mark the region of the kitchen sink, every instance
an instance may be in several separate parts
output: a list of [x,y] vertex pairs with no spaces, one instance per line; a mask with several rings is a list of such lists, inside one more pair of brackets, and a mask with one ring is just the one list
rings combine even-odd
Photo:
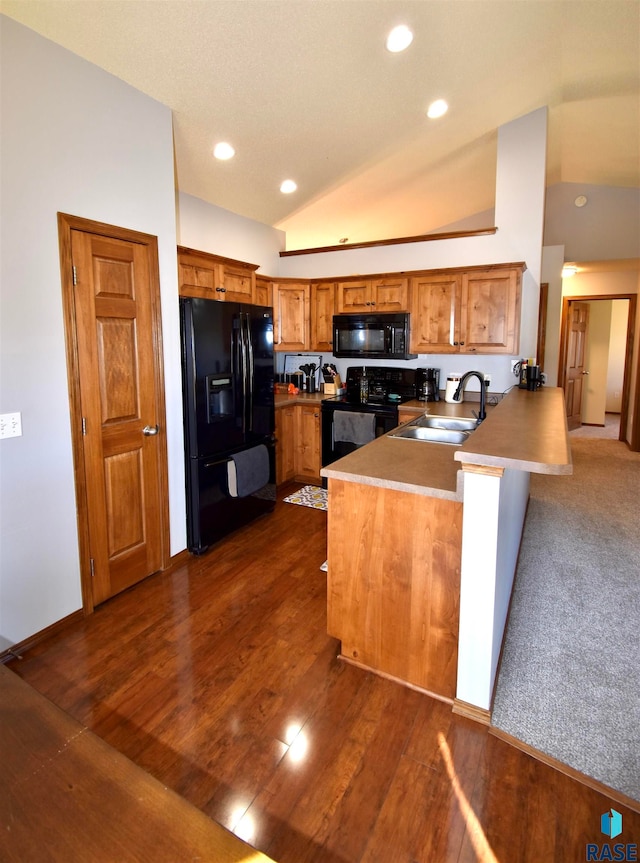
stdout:
[[477,422],[474,418],[459,418],[431,415],[425,415],[411,422],[412,426],[437,429],[472,431],[476,428]]
[[471,418],[460,418],[430,415],[424,415],[401,427],[396,431],[390,433],[390,437],[394,437],[431,442],[445,443],[457,445],[464,443],[476,426],[476,420]]
[[390,437],[396,437],[423,441],[453,444],[463,444],[468,437],[471,431],[441,428],[425,427],[412,424],[407,426],[402,427],[398,431],[390,433]]

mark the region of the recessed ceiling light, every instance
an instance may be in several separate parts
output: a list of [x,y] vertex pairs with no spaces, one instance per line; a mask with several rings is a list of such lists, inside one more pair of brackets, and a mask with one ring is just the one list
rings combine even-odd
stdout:
[[442,99],[439,99],[432,102],[429,106],[427,112],[427,116],[432,119],[438,118],[444,115],[448,110],[448,105],[446,101]]
[[295,192],[297,188],[297,184],[292,180],[288,179],[288,180],[283,181],[280,187],[280,191],[285,194],[289,194]]
[[413,39],[413,34],[409,28],[405,25],[399,25],[392,29],[387,37],[386,44],[387,50],[393,53],[397,53],[406,49],[411,43]]
[[586,205],[588,200],[586,196],[582,195],[580,195],[575,199],[574,203],[576,207],[580,208]]
[[561,275],[563,279],[572,277],[576,275],[577,271],[577,267],[574,265],[565,265],[563,267]]
[[232,158],[235,154],[235,150],[229,143],[225,142],[220,142],[215,145],[213,152],[215,157],[220,160],[227,160]]

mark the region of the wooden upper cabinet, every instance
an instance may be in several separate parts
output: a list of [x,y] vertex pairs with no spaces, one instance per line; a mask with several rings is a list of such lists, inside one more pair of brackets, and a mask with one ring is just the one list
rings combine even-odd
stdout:
[[392,312],[405,311],[409,308],[408,299],[408,292],[409,284],[407,278],[388,277],[379,279],[359,280],[352,280],[338,283],[336,305],[338,313],[373,312]]
[[521,272],[515,269],[503,270],[463,272],[462,279],[460,323],[461,338],[464,334],[465,351],[488,354],[493,353],[516,353],[519,346]]
[[517,354],[519,345],[520,303],[522,265],[481,270],[453,271],[426,274],[411,279],[411,351],[417,353],[498,353]]
[[254,301],[256,305],[272,307],[273,305],[273,280],[267,277],[259,275],[256,275]]
[[311,283],[311,338],[310,349],[331,354],[333,350],[333,338],[332,323],[335,310],[335,283]]
[[411,296],[410,347],[412,353],[451,353],[459,351],[459,338],[456,331],[459,315],[461,278],[460,274],[446,274],[428,274],[411,279]]
[[309,351],[310,339],[310,283],[276,283],[274,287],[273,305],[274,311],[274,351]]
[[409,284],[407,278],[394,278],[390,277],[381,279],[372,280],[371,285],[371,291],[373,307],[376,312],[396,312],[407,311],[409,307]]
[[178,246],[179,294],[183,296],[191,296],[220,301],[250,303],[254,303],[256,277],[255,272],[258,266]]

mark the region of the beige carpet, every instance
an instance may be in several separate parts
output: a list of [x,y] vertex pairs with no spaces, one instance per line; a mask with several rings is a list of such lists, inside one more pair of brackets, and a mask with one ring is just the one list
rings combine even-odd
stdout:
[[531,475],[531,495],[521,548],[501,668],[497,683],[492,723],[507,733],[636,800],[640,800],[640,521],[638,511],[640,492],[640,454],[630,452],[626,444],[613,440],[571,434],[574,473],[571,477]]
[[583,426],[570,432],[570,438],[583,437],[601,439],[610,439],[617,440],[619,436],[620,424],[620,414],[608,413],[605,416],[605,426]]

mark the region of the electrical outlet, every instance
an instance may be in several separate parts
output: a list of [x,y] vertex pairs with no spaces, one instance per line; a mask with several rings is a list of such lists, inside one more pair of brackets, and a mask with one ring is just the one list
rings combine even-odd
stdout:
[[22,436],[21,415],[19,411],[14,413],[0,414],[0,439]]
[[489,389],[491,382],[492,378],[491,374],[484,374],[484,383],[485,389]]

